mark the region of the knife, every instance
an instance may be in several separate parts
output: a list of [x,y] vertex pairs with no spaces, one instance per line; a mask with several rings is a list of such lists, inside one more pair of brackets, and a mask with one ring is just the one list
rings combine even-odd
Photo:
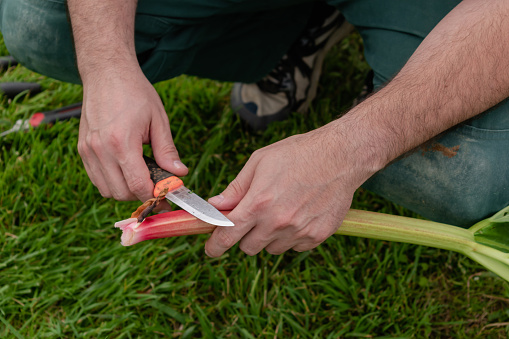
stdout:
[[234,224],[213,206],[184,186],[183,181],[173,174],[160,168],[154,160],[144,155],[145,162],[150,172],[151,178],[155,186],[153,194],[157,198],[162,190],[168,188],[168,192],[165,197],[168,200],[174,203],[197,218],[214,225],[219,226],[234,226]]

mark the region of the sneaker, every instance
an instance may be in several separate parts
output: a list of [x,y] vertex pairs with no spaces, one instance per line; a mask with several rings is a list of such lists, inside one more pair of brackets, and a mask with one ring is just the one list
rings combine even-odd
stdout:
[[322,67],[326,53],[336,44],[352,32],[353,28],[335,8],[328,6],[311,19],[304,32],[283,57],[275,69],[264,78],[256,83],[245,84],[241,83],[234,83],[231,95],[231,107],[253,130],[263,130],[272,122],[286,119],[292,111],[302,113],[307,111],[311,102],[315,98]]

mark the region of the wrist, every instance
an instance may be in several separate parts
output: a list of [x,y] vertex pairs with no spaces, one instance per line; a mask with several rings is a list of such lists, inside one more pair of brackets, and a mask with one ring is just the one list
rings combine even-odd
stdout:
[[125,84],[131,81],[136,81],[140,76],[144,76],[140,66],[135,58],[134,60],[126,58],[123,59],[119,58],[115,58],[117,59],[109,62],[98,62],[100,63],[88,62],[78,67],[82,82],[84,87],[93,86],[99,86],[109,84],[112,82],[117,82]]
[[372,117],[363,110],[355,108],[340,118],[325,126],[329,131],[330,139],[334,141],[333,151],[338,161],[338,166],[348,166],[352,172],[356,175],[359,180],[359,186],[377,172],[385,167],[392,161],[400,155],[395,152],[398,147],[389,133],[381,128],[381,125],[376,123]]

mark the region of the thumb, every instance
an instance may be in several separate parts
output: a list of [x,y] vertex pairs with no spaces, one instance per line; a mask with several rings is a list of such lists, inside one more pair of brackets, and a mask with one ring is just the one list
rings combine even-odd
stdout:
[[188,174],[188,169],[181,161],[177,150],[172,139],[170,127],[167,119],[165,122],[152,124],[151,133],[151,143],[155,160],[160,167],[178,176],[184,176]]
[[218,209],[221,210],[231,210],[235,208],[244,197],[247,193],[251,185],[253,179],[254,173],[254,167],[250,167],[248,162],[238,175],[228,186],[221,194],[216,196],[209,199],[208,202]]

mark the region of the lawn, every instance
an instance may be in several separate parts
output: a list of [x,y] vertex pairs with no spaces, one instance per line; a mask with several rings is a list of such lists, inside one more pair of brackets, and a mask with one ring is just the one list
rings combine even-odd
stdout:
[[[253,257],[246,256],[236,246],[220,258],[210,259],[204,253],[205,235],[147,241],[131,247],[120,246],[120,231],[113,228],[114,222],[128,217],[139,202],[119,202],[103,198],[89,180],[77,151],[78,119],[23,133],[14,133],[0,140],[0,338],[349,338],[399,337],[507,338],[509,329],[509,284],[462,255],[432,248],[335,235],[313,251],[272,256],[265,252]],[[155,84],[170,118],[174,139],[184,163],[191,169],[184,182],[203,198],[218,194],[233,180],[254,150],[294,134],[304,132],[327,123],[349,108],[361,89],[368,68],[362,56],[362,45],[355,34],[337,46],[328,57],[317,100],[308,115],[292,115],[288,121],[273,124],[264,134],[246,131],[228,106],[230,84],[184,76]],[[32,97],[18,97],[11,101],[0,95],[0,131],[6,130],[18,119],[27,118],[33,113],[57,108],[81,101],[81,86],[60,83],[18,66],[1,73],[1,81],[33,81],[41,84],[45,91]],[[366,191],[358,190],[351,207],[386,213],[418,217],[410,212]],[[8,54],[0,37],[0,55]]]

